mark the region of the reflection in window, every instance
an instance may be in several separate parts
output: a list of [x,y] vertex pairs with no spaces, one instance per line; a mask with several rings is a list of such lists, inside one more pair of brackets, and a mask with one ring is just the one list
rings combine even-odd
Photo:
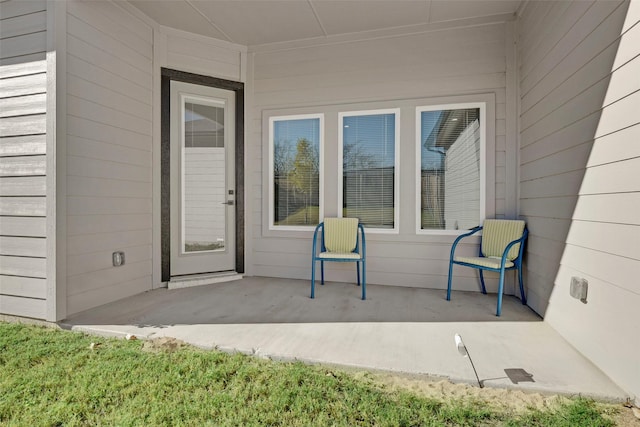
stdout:
[[480,176],[481,172],[480,157],[481,143],[480,112],[480,108],[440,109],[429,110],[420,112],[420,176],[419,180],[420,190],[420,228],[424,230],[433,229],[455,230],[471,228],[480,224]]
[[395,197],[396,135],[396,113],[374,114],[361,114],[355,115],[344,115],[341,122],[343,171],[342,176],[342,205],[344,217],[358,217],[365,227],[381,229],[394,229],[395,225],[394,205]]
[[321,120],[318,116],[310,118],[291,118],[273,119],[272,124],[271,136],[273,157],[271,166],[273,171],[273,225],[280,226],[313,226],[319,224],[320,198],[320,134]]

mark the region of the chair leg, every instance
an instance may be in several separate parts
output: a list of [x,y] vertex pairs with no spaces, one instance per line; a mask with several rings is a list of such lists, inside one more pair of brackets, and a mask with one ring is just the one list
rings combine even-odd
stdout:
[[450,261],[448,277],[448,282],[447,291],[446,300],[449,301],[451,297],[452,280],[452,276],[453,264],[451,260]]
[[504,269],[502,269],[500,273],[499,283],[498,294],[498,298],[496,316],[500,316],[501,314],[502,302],[503,297],[504,279]]
[[480,281],[481,283],[482,293],[486,295],[487,294],[484,280],[483,271],[482,269],[479,269]]
[[521,267],[519,268],[518,269],[518,274],[519,282],[521,297],[521,301],[523,305],[526,305],[527,300],[524,292],[523,282],[522,271]]
[[364,259],[362,262],[362,300],[366,300],[366,262]]
[[321,285],[324,285],[324,261],[320,261],[321,265]]
[[357,283],[359,287],[361,285],[360,276],[360,262],[358,261],[354,264],[356,264],[357,278]]
[[312,260],[312,264],[311,283],[311,293],[310,298],[313,299],[314,299],[315,281],[315,267],[316,261],[314,260]]

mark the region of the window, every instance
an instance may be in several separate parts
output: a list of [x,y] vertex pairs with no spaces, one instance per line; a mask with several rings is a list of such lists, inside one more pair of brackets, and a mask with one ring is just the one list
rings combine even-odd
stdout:
[[293,230],[317,225],[322,217],[322,160],[323,114],[279,117],[271,117],[269,122],[270,128],[269,154],[270,190],[270,228],[287,229]]
[[480,225],[484,217],[485,177],[485,110],[485,103],[475,103],[427,107],[418,107],[416,116],[417,126],[417,192],[417,232],[439,230],[464,230]]
[[339,156],[338,163],[340,168],[339,193],[340,213],[345,217],[358,217],[365,227],[384,232],[397,232],[398,216],[398,193],[397,189],[398,171],[399,109],[339,113]]

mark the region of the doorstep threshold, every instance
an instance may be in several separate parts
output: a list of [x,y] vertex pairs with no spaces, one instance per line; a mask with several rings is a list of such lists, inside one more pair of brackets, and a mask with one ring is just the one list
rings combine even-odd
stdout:
[[226,272],[207,273],[172,277],[168,283],[168,290],[187,288],[189,287],[202,286],[242,279],[243,275],[233,271],[224,271]]

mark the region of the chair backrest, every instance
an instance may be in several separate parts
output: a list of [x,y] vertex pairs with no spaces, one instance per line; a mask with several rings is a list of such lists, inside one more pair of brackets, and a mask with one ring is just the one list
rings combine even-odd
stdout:
[[[525,221],[519,220],[485,220],[483,225],[481,249],[483,257],[501,257],[506,247],[510,242],[521,238],[524,232],[525,225]],[[507,256],[507,260],[512,261],[518,257],[520,246],[520,242],[511,247]]]
[[324,246],[328,252],[347,253],[353,252],[356,248],[358,232],[358,218],[324,218]]

